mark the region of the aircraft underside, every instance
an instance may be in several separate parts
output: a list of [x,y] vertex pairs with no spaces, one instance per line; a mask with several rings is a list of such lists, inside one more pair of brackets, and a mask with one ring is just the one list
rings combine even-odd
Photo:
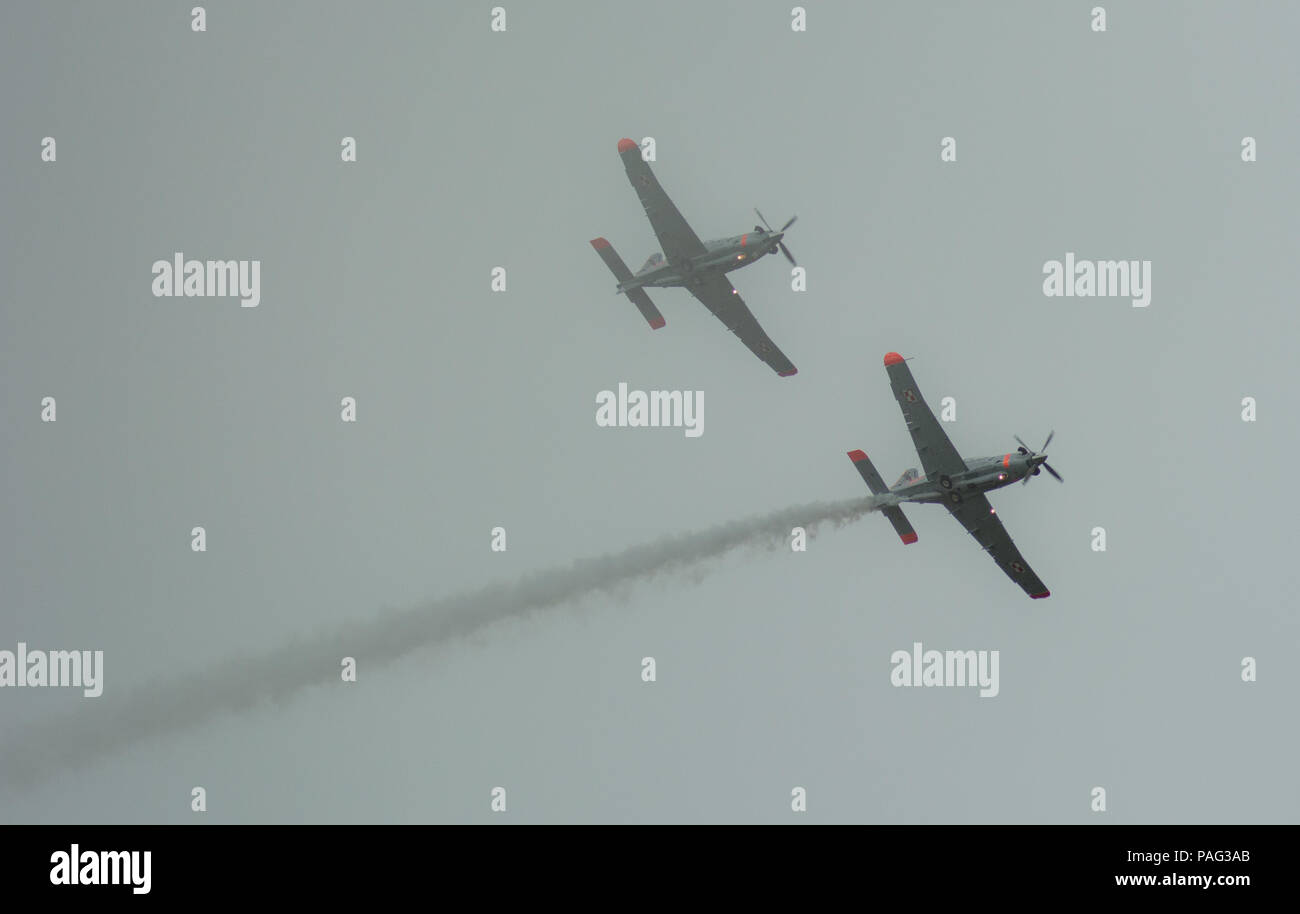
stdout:
[[659,184],[635,141],[625,138],[618,142],[618,151],[631,184],[639,198],[662,249],[650,256],[640,270],[633,273],[605,237],[592,238],[591,245],[618,281],[617,291],[626,295],[653,331],[664,328],[667,322],[646,291],[651,288],[683,287],[708,310],[743,344],[782,379],[797,375],[797,368],[765,332],[726,274],[777,249],[795,263],[782,238],[795,220],[792,216],[779,230],[773,230],[756,209],[763,225],[741,235],[705,242],[694,232]]
[[940,422],[924,400],[903,355],[889,351],[883,359],[892,389],[925,472],[909,468],[893,487],[888,487],[867,454],[858,448],[847,455],[872,493],[874,506],[891,525],[905,546],[917,542],[918,536],[904,512],[903,504],[920,502],[939,503],[969,532],[1003,571],[1033,599],[1047,598],[1051,592],[1023,558],[985,494],[1018,481],[1026,483],[1043,470],[1061,482],[1061,477],[1047,462],[1046,450],[1054,435],[1050,432],[1042,447],[1036,452],[1015,437],[1020,446],[1015,453],[964,460],[956,450]]
[[687,285],[692,279],[706,275],[727,273],[752,263],[752,260],[738,261],[730,258],[722,261],[707,261],[701,264],[696,264],[688,271],[681,271],[674,269],[665,269],[643,276],[635,277],[641,286],[662,287]]

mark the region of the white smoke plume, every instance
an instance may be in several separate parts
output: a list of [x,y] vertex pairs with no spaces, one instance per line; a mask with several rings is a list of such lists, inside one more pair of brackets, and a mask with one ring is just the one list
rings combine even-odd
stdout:
[[386,611],[369,620],[340,628],[332,633],[178,677],[144,684],[117,694],[107,692],[76,713],[28,727],[27,732],[9,733],[0,746],[0,772],[9,785],[30,783],[52,775],[57,765],[81,764],[140,741],[197,724],[216,715],[262,706],[268,701],[278,701],[303,688],[330,682],[338,678],[342,656],[355,656],[359,667],[372,670],[414,651],[441,645],[496,623],[519,618],[600,592],[623,591],[629,584],[696,567],[743,547],[775,548],[788,543],[792,527],[803,526],[811,537],[820,526],[842,526],[875,509],[871,497],[788,508],[765,515],[718,525],[705,531],[672,536],[609,555],[575,561],[570,567],[537,571],[509,584],[496,585],[413,608]]

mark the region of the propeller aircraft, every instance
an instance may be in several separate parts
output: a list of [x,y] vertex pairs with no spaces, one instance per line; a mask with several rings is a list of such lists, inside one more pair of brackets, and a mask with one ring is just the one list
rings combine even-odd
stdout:
[[755,225],[753,231],[713,241],[702,242],[661,187],[634,140],[622,138],[617,145],[631,184],[637,193],[663,251],[653,254],[634,275],[604,237],[593,239],[590,243],[618,280],[616,294],[626,294],[654,330],[662,328],[667,323],[644,289],[648,287],[684,287],[725,324],[754,354],[784,378],[798,373],[796,368],[767,335],[725,274],[780,251],[793,266],[798,264],[783,239],[798,217],[792,217],[778,230],[773,230],[756,207],[762,225]]
[[919,538],[901,509],[902,503],[942,503],[1015,583],[1034,599],[1050,597],[1050,591],[1024,560],[984,493],[1021,481],[1023,486],[1044,469],[1060,482],[1064,480],[1047,462],[1046,449],[1055,434],[1050,432],[1039,451],[1030,450],[1018,436],[1014,436],[1020,445],[1015,453],[965,460],[955,449],[937,418],[925,402],[903,357],[894,351],[884,355],[884,365],[925,473],[910,468],[891,488],[887,486],[866,454],[859,449],[847,453],[874,496],[876,505],[893,526],[905,545],[915,543]]

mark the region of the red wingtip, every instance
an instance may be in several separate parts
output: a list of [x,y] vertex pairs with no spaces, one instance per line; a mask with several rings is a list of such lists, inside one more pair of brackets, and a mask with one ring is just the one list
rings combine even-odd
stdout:
[[918,535],[914,532],[901,535],[902,543],[906,545],[914,543],[918,541]]
[[1031,594],[1031,598],[1036,599],[1046,598],[1050,596],[1050,591],[1046,590],[1042,592],[1035,594]]
[[622,138],[618,144],[618,150],[620,154],[624,153],[631,150],[639,148],[636,142],[627,138]]
[[889,352],[884,357],[884,366],[890,366],[904,361],[904,358],[896,352]]
[[649,324],[651,328],[656,330],[666,326],[666,321],[663,317],[659,317],[650,321]]
[[599,237],[590,241],[591,245],[597,250],[610,247],[610,243],[603,237]]
[[867,455],[861,449],[856,449],[848,452],[848,454],[852,462],[857,463],[867,459]]
[[797,374],[797,368],[792,368],[786,371],[778,372],[779,377],[788,377]]

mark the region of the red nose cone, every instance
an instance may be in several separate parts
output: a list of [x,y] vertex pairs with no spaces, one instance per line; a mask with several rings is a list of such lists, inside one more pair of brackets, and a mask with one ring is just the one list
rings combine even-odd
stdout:
[[638,144],[634,141],[630,139],[624,138],[619,141],[618,146],[618,150],[620,154],[638,148]]
[[899,354],[895,352],[889,352],[884,357],[884,365],[889,366],[903,362],[904,358]]

